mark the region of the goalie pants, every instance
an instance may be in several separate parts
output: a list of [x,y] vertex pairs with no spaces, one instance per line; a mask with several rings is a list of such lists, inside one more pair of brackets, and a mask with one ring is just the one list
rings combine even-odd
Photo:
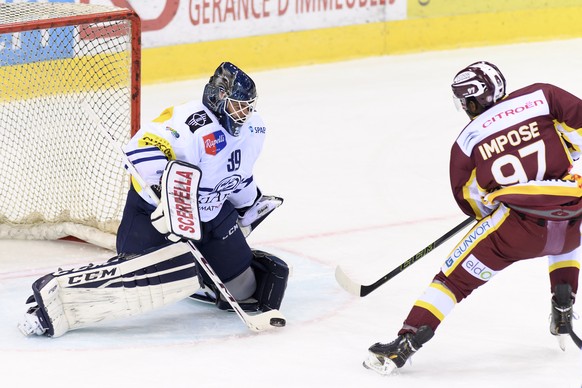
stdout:
[[434,330],[459,302],[468,296],[477,288],[486,283],[500,271],[518,261],[539,257],[548,256],[551,292],[557,284],[570,284],[575,295],[577,291],[581,251],[581,220],[569,220],[553,221],[529,217],[501,205],[496,211],[476,224],[452,251],[426,291],[415,303],[398,335],[414,331],[423,325],[428,325]]
[[[218,215],[211,221],[202,223],[202,239],[195,244],[221,281],[225,283],[235,278],[249,268],[252,260],[252,252],[237,224],[238,214],[230,202],[226,201]],[[152,249],[168,245],[169,241],[152,226],[150,216],[155,207],[146,202],[132,187],[128,193],[121,223],[117,233],[117,254],[141,254]],[[203,273],[206,283],[212,283],[208,277]]]

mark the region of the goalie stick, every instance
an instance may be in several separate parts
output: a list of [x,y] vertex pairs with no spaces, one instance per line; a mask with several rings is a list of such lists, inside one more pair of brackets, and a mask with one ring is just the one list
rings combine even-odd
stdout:
[[[280,311],[275,309],[253,315],[247,314],[240,306],[217,275],[216,275],[211,266],[196,247],[192,241],[188,240],[185,244],[187,244],[196,261],[206,272],[222,295],[228,302],[232,308],[249,329],[256,332],[264,331],[276,327],[282,327],[286,325],[286,320]],[[114,148],[118,151],[130,174],[139,184],[156,204],[160,204],[160,200],[150,186],[146,183],[127,156],[121,145],[113,135],[105,128],[100,119],[86,101],[81,101],[82,108],[103,133],[110,141]]]
[[469,217],[439,238],[422,249],[417,253],[401,264],[393,270],[373,283],[368,285],[361,285],[350,279],[340,266],[336,266],[335,277],[340,286],[350,293],[360,297],[363,297],[369,294],[416,262],[434,249],[439,246],[459,232],[474,221],[474,217]]

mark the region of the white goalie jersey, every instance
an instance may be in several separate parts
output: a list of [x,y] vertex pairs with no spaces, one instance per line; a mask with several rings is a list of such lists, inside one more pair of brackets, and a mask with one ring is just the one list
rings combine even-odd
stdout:
[[[257,188],[253,178],[253,168],[263,146],[266,129],[259,115],[255,112],[241,128],[239,136],[233,137],[219,123],[217,117],[200,102],[192,101],[181,105],[168,108],[157,118],[142,127],[132,138],[123,149],[138,171],[149,185],[159,185],[163,171],[169,160],[180,160],[197,166],[202,173],[199,189],[198,205],[202,222],[210,221],[216,216],[227,199],[237,208],[252,205],[257,195]],[[155,204],[135,180],[133,182],[134,187],[147,202]]]

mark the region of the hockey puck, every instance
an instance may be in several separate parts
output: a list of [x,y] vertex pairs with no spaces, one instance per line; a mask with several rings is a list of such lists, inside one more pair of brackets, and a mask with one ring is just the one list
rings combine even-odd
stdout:
[[275,317],[270,319],[270,324],[271,326],[280,327],[284,327],[286,324],[286,320],[283,318],[277,318]]

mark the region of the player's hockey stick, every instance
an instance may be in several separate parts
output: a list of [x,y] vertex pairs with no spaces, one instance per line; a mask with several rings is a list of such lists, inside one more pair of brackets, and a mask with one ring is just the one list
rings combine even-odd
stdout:
[[449,239],[474,221],[474,217],[469,217],[458,225],[436,240],[405,261],[396,268],[373,283],[368,285],[361,285],[349,278],[340,266],[336,266],[335,276],[338,283],[347,291],[357,296],[363,297],[369,294],[394,277]]
[[567,322],[567,329],[570,336],[573,341],[578,348],[582,350],[582,340],[574,331],[571,322]]
[[[252,331],[258,332],[270,329],[274,327],[282,327],[286,325],[286,320],[279,310],[274,309],[262,313],[251,315],[247,314],[240,306],[217,275],[216,275],[211,266],[196,247],[192,241],[188,240],[186,243],[189,247],[196,261],[206,272],[220,292],[240,318],[247,326]],[[81,105],[91,119],[108,138],[113,146],[119,153],[129,172],[155,203],[160,204],[160,199],[142,177],[128,158],[122,146],[112,134],[105,128],[100,119],[86,101],[82,101]]]

